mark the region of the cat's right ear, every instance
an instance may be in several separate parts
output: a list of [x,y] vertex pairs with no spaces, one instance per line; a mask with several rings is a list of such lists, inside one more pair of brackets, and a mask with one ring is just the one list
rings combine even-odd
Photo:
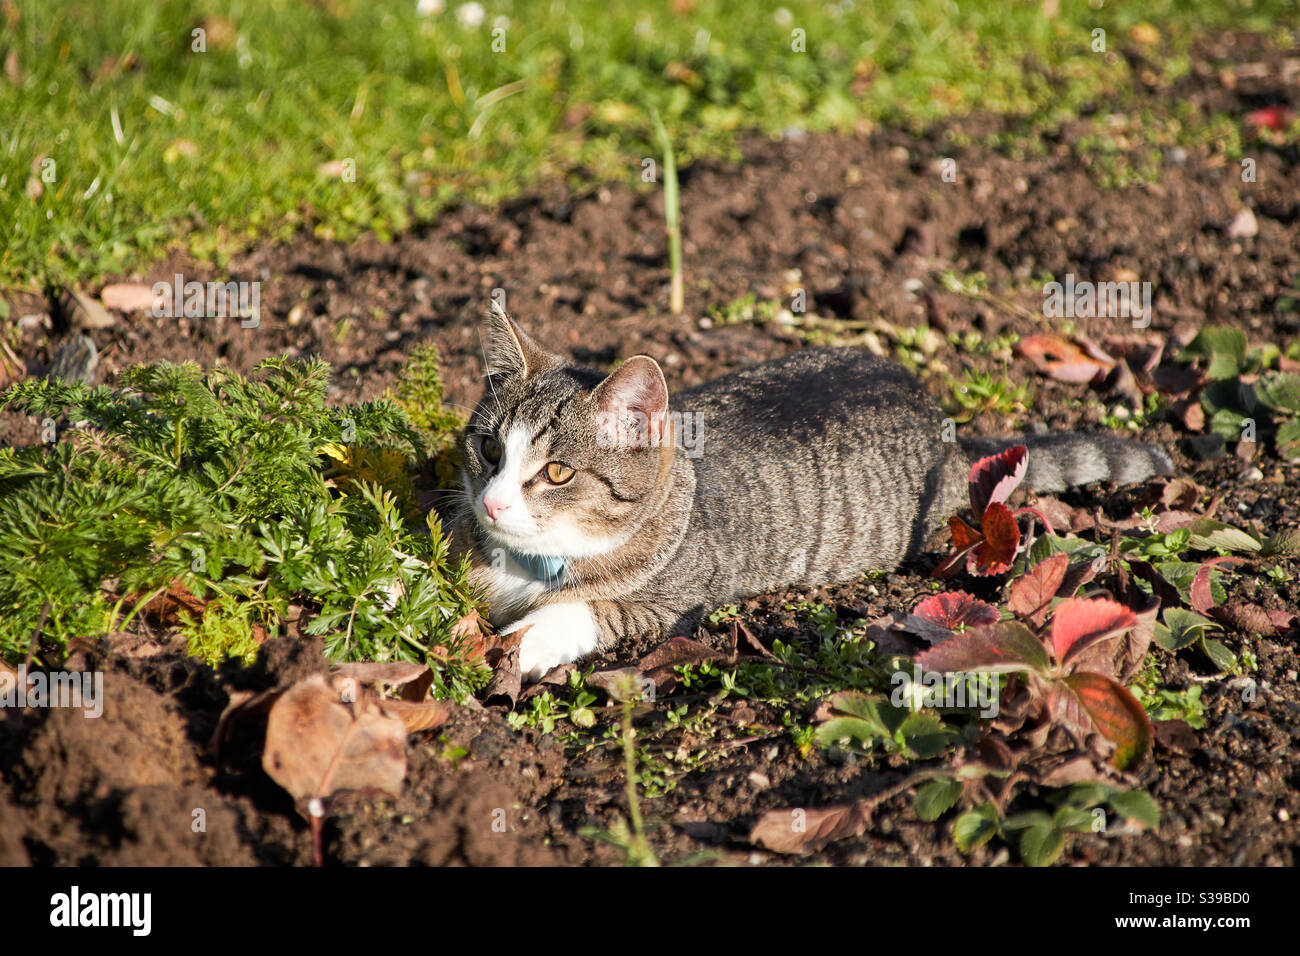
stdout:
[[487,319],[485,333],[486,375],[508,377],[517,375],[526,378],[551,360],[551,356],[520,329],[501,306],[493,299]]
[[592,393],[599,411],[602,441],[620,443],[638,449],[659,444],[668,433],[668,389],[662,370],[654,359],[646,355],[635,355],[619,365]]

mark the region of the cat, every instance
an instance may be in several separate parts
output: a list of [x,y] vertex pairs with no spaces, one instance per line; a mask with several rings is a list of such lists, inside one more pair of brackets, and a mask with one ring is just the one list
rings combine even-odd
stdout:
[[1173,470],[1169,457],[1159,449],[1103,435],[1065,434],[945,441],[943,413],[918,380],[901,367],[857,348],[808,348],[670,395],[661,368],[649,355],[632,356],[607,375],[546,351],[495,306],[486,320],[486,394],[469,420],[463,440],[463,487],[451,528],[455,547],[471,555],[471,579],[485,589],[492,623],[504,634],[527,626],[518,649],[525,680],[641,633],[689,634],[705,613],[738,598],[780,589],[848,582],[867,570],[896,568],[966,503],[971,460],[1023,443],[1029,450],[1026,486],[1048,492],[1105,479],[1126,483]]

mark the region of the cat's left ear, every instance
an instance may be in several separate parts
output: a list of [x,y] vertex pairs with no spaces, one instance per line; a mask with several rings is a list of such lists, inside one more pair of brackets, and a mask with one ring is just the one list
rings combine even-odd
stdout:
[[485,346],[486,374],[506,377],[517,375],[526,378],[541,368],[554,364],[557,360],[521,330],[500,304],[493,300],[487,317]]
[[664,437],[668,428],[668,389],[662,370],[654,359],[645,355],[637,355],[626,360],[597,387],[593,394],[601,415],[602,431],[637,448],[658,444]]

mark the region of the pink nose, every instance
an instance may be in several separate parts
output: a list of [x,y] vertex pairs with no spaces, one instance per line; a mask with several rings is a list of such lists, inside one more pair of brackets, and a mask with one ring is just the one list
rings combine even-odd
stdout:
[[485,509],[491,519],[495,521],[499,514],[503,512],[509,508],[509,504],[501,502],[489,497],[484,497],[483,504]]

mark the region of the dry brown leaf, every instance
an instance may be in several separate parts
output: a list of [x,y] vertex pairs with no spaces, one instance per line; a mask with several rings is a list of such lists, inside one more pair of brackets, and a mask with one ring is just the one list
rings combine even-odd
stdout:
[[[179,621],[179,613],[183,610],[195,615],[202,616],[209,600],[193,595],[180,579],[172,581],[167,589],[151,598],[142,611],[162,626],[175,626]],[[139,596],[129,596],[127,601],[135,601]]]
[[775,659],[775,655],[757,639],[738,617],[732,620],[733,638],[733,649],[732,658],[736,656],[739,644],[739,638],[743,637],[746,644],[760,656],[770,659]]
[[1161,500],[1165,507],[1174,510],[1187,510],[1195,506],[1204,490],[1194,481],[1183,477],[1176,477],[1169,480],[1165,485],[1161,493]]
[[67,289],[59,301],[59,305],[67,319],[68,326],[82,330],[109,328],[116,324],[116,320],[98,301],[75,290]]
[[[452,628],[450,634],[453,639],[461,639],[466,643],[465,659],[474,660],[484,656],[490,649],[489,643],[483,632],[483,624],[477,611],[473,609],[470,613],[460,618]],[[431,655],[446,659],[451,653],[447,646],[439,645],[431,649]]]
[[519,660],[519,645],[525,633],[531,628],[531,624],[505,635],[496,636],[497,645],[488,650],[485,659],[495,672],[490,682],[483,692],[484,703],[493,704],[503,703],[509,708],[513,708],[522,688],[522,678]]
[[1207,607],[1202,612],[1236,631],[1243,633],[1256,633],[1265,637],[1272,637],[1289,630],[1289,626],[1279,626],[1270,616],[1269,612],[1257,604],[1246,602],[1237,602],[1218,607]]
[[1051,523],[1054,528],[1063,531],[1079,532],[1095,527],[1095,520],[1087,510],[1069,505],[1057,498],[1049,496],[1037,496],[1033,504]]
[[400,720],[383,714],[373,702],[364,697],[351,707],[344,705],[322,675],[315,674],[291,686],[273,703],[268,720],[262,765],[269,776],[298,800],[324,798],[338,791],[376,789],[399,796],[406,770],[406,729]]
[[163,297],[154,294],[152,287],[138,283],[118,283],[105,286],[101,291],[100,298],[106,308],[128,313],[152,311],[165,303]]
[[349,677],[363,684],[384,684],[395,687],[399,687],[422,678],[432,671],[427,665],[412,662],[395,661],[391,662],[357,662],[338,664],[331,673],[337,677]]
[[1038,778],[1038,782],[1044,786],[1057,787],[1086,782],[1110,783],[1113,779],[1113,773],[1107,771],[1108,764],[1097,764],[1091,756],[1082,755],[1067,759],[1057,764]]
[[669,693],[678,685],[679,679],[674,669],[678,666],[722,658],[723,654],[701,643],[685,637],[672,637],[642,657],[638,663],[637,668],[645,678],[653,682],[657,695]]
[[214,761],[220,766],[220,747],[229,738],[230,728],[237,721],[269,713],[271,707],[282,692],[281,688],[271,688],[260,692],[245,690],[230,691],[228,703],[219,718],[217,725],[209,742],[209,747],[214,755]]
[[749,834],[750,842],[780,853],[793,854],[804,854],[812,852],[833,841],[862,834],[871,823],[871,809],[862,802],[822,808],[790,808],[768,811],[759,818]]
[[1059,381],[1070,383],[1082,383],[1091,382],[1108,373],[1116,365],[1116,361],[1092,343],[1086,342],[1082,346],[1059,336],[1050,334],[1025,336],[1016,346],[1017,351],[1031,362],[1040,371]]
[[452,712],[452,706],[445,701],[415,701],[386,699],[379,702],[378,706],[384,714],[400,721],[408,733],[414,733],[436,727],[446,722]]

